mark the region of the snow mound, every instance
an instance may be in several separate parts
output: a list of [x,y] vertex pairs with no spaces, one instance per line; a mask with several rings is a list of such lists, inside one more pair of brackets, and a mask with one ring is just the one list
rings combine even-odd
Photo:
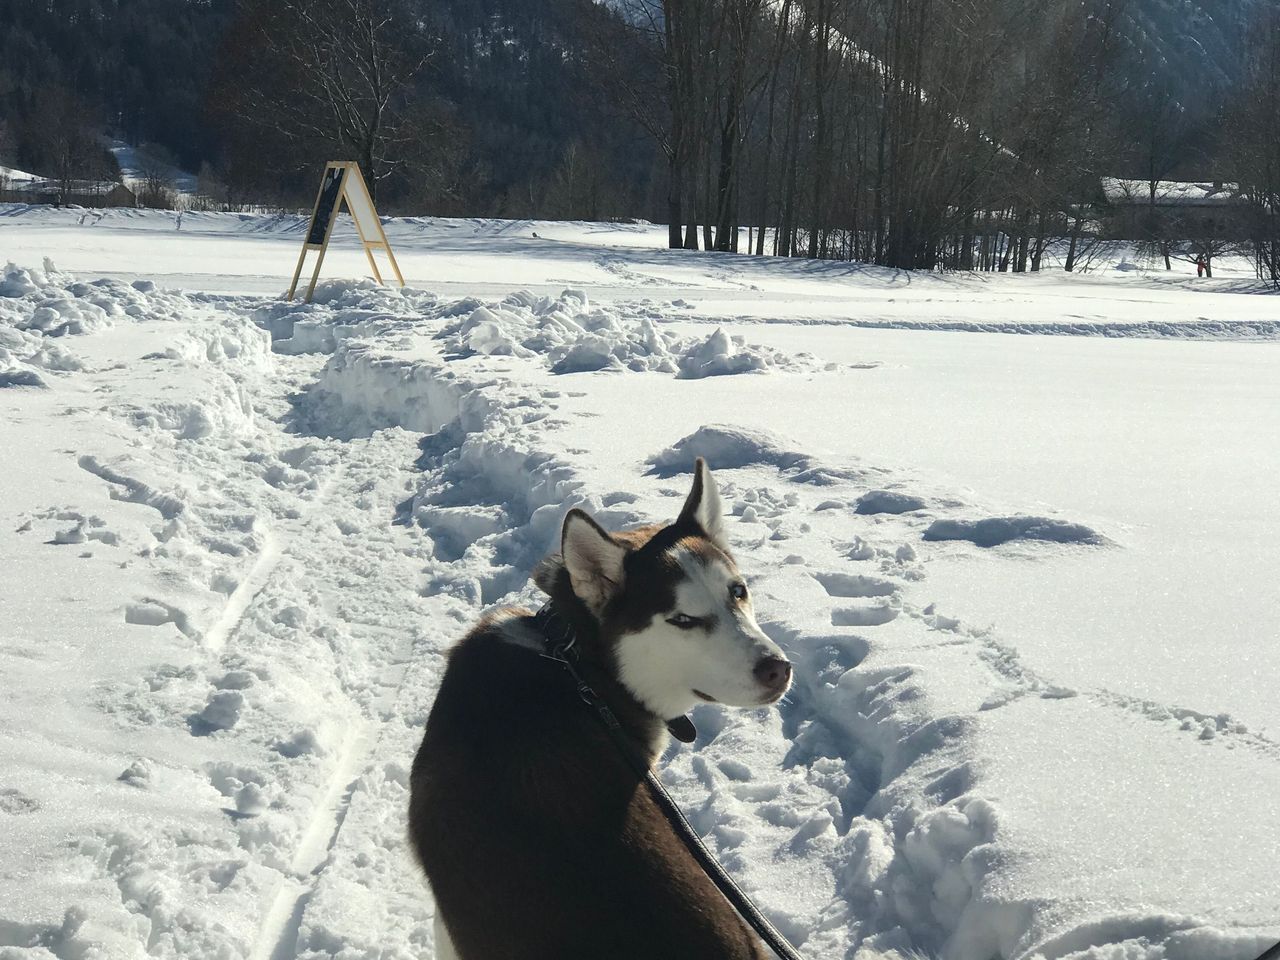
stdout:
[[1064,544],[1077,544],[1102,545],[1109,542],[1105,537],[1085,525],[1036,516],[1013,516],[974,520],[940,519],[933,522],[924,532],[924,539],[932,541],[967,540],[981,547],[994,547],[1016,540],[1036,540]]
[[719,327],[703,341],[686,347],[679,361],[679,377],[683,379],[697,379],[711,376],[730,375],[767,370],[773,364],[760,347],[749,348],[742,337],[731,337]]
[[23,268],[9,262],[0,274],[0,387],[47,387],[46,373],[80,370],[83,365],[67,349],[55,341],[63,337],[93,333],[109,327],[113,317],[124,311],[100,290],[75,283],[73,278],[58,271],[47,258],[42,269]]
[[302,408],[306,427],[317,435],[347,439],[395,426],[432,435],[459,421],[463,429],[477,428],[489,410],[488,399],[438,361],[390,352],[382,342],[359,339],[341,342],[308,393]]
[[650,458],[651,472],[664,477],[691,472],[696,458],[704,457],[713,468],[735,468],[755,464],[770,465],[784,470],[807,464],[808,458],[802,454],[787,450],[781,438],[764,430],[750,431],[726,425],[709,425],[701,428]]

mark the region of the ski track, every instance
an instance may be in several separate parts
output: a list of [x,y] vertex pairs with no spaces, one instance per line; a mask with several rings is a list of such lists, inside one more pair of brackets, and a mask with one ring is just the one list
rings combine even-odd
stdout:
[[244,614],[262,589],[280,559],[282,550],[278,534],[268,531],[264,536],[264,544],[246,578],[235,588],[217,621],[205,632],[203,639],[205,646],[212,652],[221,651],[239,625]]
[[250,955],[252,960],[288,960],[298,955],[298,939],[303,915],[318,878],[337,841],[358,782],[357,776],[368,754],[367,727],[360,725],[349,729],[325,794],[297,846],[291,866],[292,876],[283,878],[279,889],[265,915],[263,924]]
[[[367,633],[381,633],[393,642],[378,661],[369,664],[378,674],[371,687],[356,692],[355,716],[348,720],[341,746],[335,752],[327,778],[296,843],[289,866],[277,885],[249,953],[254,960],[288,960],[307,951],[305,921],[308,909],[323,881],[342,839],[342,833],[356,795],[374,762],[383,727],[399,696],[407,662],[412,656],[411,638],[396,637],[392,631],[384,631],[374,622],[358,624]],[[326,480],[307,514],[315,524],[327,525],[329,521],[325,500],[358,496],[378,482],[365,471],[353,471],[348,463],[340,461],[336,476]],[[305,535],[305,521],[302,533],[263,568],[260,582],[245,607],[261,596],[270,597],[272,590],[266,580],[285,552],[291,561],[310,566],[317,564],[315,539]],[[339,609],[342,605],[340,593],[327,596],[325,606],[333,619],[349,626],[355,622]],[[324,568],[339,569],[360,559],[337,551],[323,562]],[[388,501],[379,521],[388,525],[393,515]],[[412,448],[406,440],[397,445],[407,455]],[[364,571],[368,579],[378,578],[376,571]],[[234,648],[236,639],[233,635],[227,646]],[[289,585],[286,581],[284,595],[289,596]]]

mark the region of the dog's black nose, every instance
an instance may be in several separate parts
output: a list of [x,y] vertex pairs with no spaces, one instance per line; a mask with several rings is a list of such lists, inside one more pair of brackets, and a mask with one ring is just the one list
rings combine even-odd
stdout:
[[785,688],[791,677],[792,668],[789,661],[775,657],[767,657],[759,662],[755,667],[753,672],[758,681],[767,688],[774,691]]

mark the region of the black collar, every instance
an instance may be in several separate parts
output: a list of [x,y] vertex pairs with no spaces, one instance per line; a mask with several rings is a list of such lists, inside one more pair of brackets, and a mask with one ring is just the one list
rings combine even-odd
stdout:
[[[565,665],[578,682],[579,692],[586,699],[598,701],[598,697],[580,678],[575,667],[578,654],[576,647],[577,635],[573,627],[555,608],[553,601],[549,600],[535,613],[534,621],[545,648],[542,655]],[[696,739],[697,731],[689,716],[682,715],[665,721],[669,734],[683,743],[691,743]]]

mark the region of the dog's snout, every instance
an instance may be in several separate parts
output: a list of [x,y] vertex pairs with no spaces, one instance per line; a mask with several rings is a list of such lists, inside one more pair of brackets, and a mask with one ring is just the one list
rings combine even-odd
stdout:
[[791,677],[792,667],[789,661],[773,656],[765,658],[758,662],[753,671],[756,678],[764,686],[770,690],[776,691],[785,688]]

